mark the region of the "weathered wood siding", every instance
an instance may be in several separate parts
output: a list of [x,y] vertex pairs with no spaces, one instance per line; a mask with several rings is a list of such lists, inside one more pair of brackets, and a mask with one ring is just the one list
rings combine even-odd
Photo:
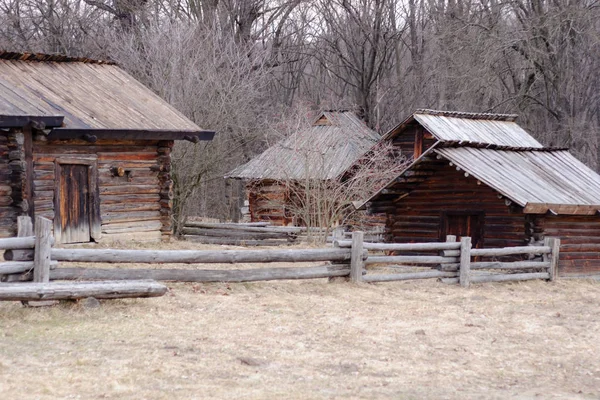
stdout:
[[24,166],[22,161],[23,145],[23,135],[16,132],[3,132],[0,135],[0,237],[7,237],[16,236],[16,221],[20,211],[22,187],[22,177],[24,170]]
[[412,159],[415,154],[416,147],[420,147],[420,154],[418,154],[416,158],[421,154],[432,146],[436,141],[431,134],[418,125],[413,125],[404,129],[403,131],[393,138],[392,142],[394,146],[400,149],[401,154],[408,159]]
[[465,177],[463,173],[447,165],[438,168],[434,174],[423,181],[408,195],[401,199],[395,198],[389,200],[388,204],[380,204],[378,207],[387,209],[386,236],[389,242],[432,242],[443,240],[443,212],[462,212],[483,213],[484,219],[481,247],[494,247],[517,246],[527,244],[529,240],[525,233],[525,216],[520,209],[511,208],[499,197],[497,192],[483,184],[478,184],[477,180],[472,177]]
[[286,212],[286,203],[288,200],[288,191],[285,185],[280,184],[274,181],[260,181],[250,182],[247,187],[249,202],[249,210],[252,222],[269,222],[273,225],[281,226],[285,226],[292,223],[292,218]]
[[559,215],[557,216],[540,216],[538,226],[536,230],[541,231],[543,236],[550,237],[557,237],[561,239],[559,270],[560,274],[572,274],[583,275],[596,274],[600,273],[600,216],[577,216]]
[[94,144],[79,140],[66,140],[46,141],[38,139],[33,141],[34,165],[34,193],[35,215],[54,219],[55,162],[57,158],[64,159],[91,156],[97,157],[98,181],[102,239],[134,239],[139,240],[160,239],[171,234],[170,215],[172,193],[170,174],[170,150],[173,142],[141,141],[118,141],[100,140]]

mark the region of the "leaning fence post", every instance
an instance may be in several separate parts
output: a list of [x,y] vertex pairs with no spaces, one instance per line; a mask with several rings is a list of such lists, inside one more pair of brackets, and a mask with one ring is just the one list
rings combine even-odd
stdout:
[[549,261],[550,264],[548,269],[549,277],[549,281],[554,281],[558,276],[558,267],[560,247],[560,238],[545,237],[544,240],[544,246],[547,246],[551,248],[551,253],[543,256],[544,261]]
[[350,276],[351,282],[360,282],[363,280],[362,275],[364,265],[363,254],[363,242],[364,234],[360,231],[352,232],[351,262],[351,267]]
[[34,266],[34,271],[33,278],[34,282],[49,282],[51,251],[51,230],[52,222],[46,218],[36,217],[35,230]]
[[469,287],[470,283],[470,274],[471,252],[471,237],[461,237],[460,256],[460,263],[459,282],[462,287]]

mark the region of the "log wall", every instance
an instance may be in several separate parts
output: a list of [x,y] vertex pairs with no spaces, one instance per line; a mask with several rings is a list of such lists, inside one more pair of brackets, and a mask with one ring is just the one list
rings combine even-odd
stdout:
[[286,212],[285,204],[287,200],[288,192],[285,186],[269,180],[263,181],[254,181],[249,183],[247,187],[249,202],[249,210],[251,218],[251,222],[269,222],[273,225],[278,226],[286,226],[292,224],[292,218]]
[[480,247],[498,247],[521,246],[530,242],[525,232],[525,216],[521,210],[507,206],[504,199],[499,198],[498,193],[484,184],[480,184],[472,177],[465,177],[463,173],[446,164],[437,168],[435,174],[427,178],[404,198],[390,198],[387,204],[378,204],[379,209],[387,209],[386,234],[387,241],[396,242],[432,242],[443,240],[442,213],[447,212],[461,212],[484,213],[484,223]]
[[561,239],[559,263],[559,271],[561,275],[569,274],[578,275],[588,275],[600,273],[600,216],[577,216],[560,215],[556,216],[542,216],[538,217],[537,232],[541,231],[541,236],[550,237],[557,237]]
[[22,176],[24,172],[23,155],[23,135],[14,131],[3,131],[0,135],[0,237],[9,237],[16,236],[17,226],[16,221],[21,209],[22,180]]
[[34,180],[33,193],[35,208],[35,215],[53,219],[54,215],[55,159],[60,158],[96,156],[97,160],[102,240],[113,239],[159,240],[170,235],[171,229],[169,218],[172,194],[170,174],[170,152],[173,142],[143,141],[122,141],[100,140],[95,143],[91,143],[81,140],[61,140],[47,141],[38,136],[33,141]]

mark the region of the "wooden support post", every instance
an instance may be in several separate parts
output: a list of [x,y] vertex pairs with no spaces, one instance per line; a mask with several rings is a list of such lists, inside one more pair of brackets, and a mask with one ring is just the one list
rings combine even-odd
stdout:
[[356,231],[358,232],[353,232],[352,237],[351,260],[351,269],[350,274],[351,282],[362,282],[362,274],[364,266],[363,253],[363,242],[364,234],[360,231]]
[[470,283],[470,274],[471,252],[471,237],[461,237],[460,260],[460,265],[459,282],[462,287],[469,287]]
[[42,217],[37,217],[35,225],[35,238],[34,261],[34,274],[33,278],[34,282],[49,282],[50,272],[51,250],[51,233],[52,221]]
[[551,254],[543,254],[543,260],[550,263],[549,269],[548,267],[549,279],[550,281],[554,281],[558,276],[558,267],[560,247],[560,238],[546,237],[544,239],[544,246],[547,246],[551,248]]

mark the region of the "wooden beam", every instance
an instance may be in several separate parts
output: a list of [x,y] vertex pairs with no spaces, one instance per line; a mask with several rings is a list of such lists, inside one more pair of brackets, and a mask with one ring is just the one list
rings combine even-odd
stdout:
[[352,253],[347,249],[293,249],[271,250],[125,250],[103,249],[64,249],[52,248],[52,259],[59,261],[90,262],[125,263],[252,263],[285,262],[337,261],[349,261]]
[[21,128],[30,125],[34,128],[38,129],[42,129],[59,127],[63,125],[64,116],[42,116],[20,115],[0,115],[0,128]]
[[215,132],[206,130],[196,131],[183,131],[131,129],[82,129],[56,128],[51,131],[48,136],[48,140],[57,139],[84,139],[88,135],[88,137],[95,136],[96,140],[105,139],[149,140],[180,140],[203,141],[209,141],[214,138]]
[[312,279],[345,276],[350,274],[350,265],[337,264],[335,265],[323,265],[308,267],[262,268],[257,269],[233,270],[159,269],[104,269],[82,268],[58,268],[51,271],[51,279],[62,280],[120,280],[143,279],[152,279],[160,281],[193,282],[244,282],[278,280]]
[[419,279],[442,278],[457,277],[457,272],[431,271],[426,271],[424,272],[407,273],[395,274],[369,274],[363,277],[364,282],[381,282],[398,281]]
[[156,297],[164,295],[168,289],[166,286],[157,282],[148,280],[143,281],[137,280],[133,281],[75,282],[29,283],[20,283],[0,284],[0,300],[19,301],[58,300],[78,299],[90,297],[94,297],[98,299],[110,299],[134,297]]
[[460,285],[463,287],[470,287],[470,266],[471,262],[472,248],[471,237],[462,237],[460,244],[461,245],[460,249],[461,253],[460,257],[459,278]]
[[351,269],[350,276],[351,282],[357,283],[362,281],[363,276],[362,275],[364,267],[363,252],[363,242],[364,236],[363,232],[358,231],[352,233],[351,261]]
[[542,273],[533,273],[511,274],[499,274],[481,275],[471,276],[471,282],[475,283],[492,282],[519,281],[531,280],[538,279],[549,279],[549,273],[546,272]]
[[37,216],[35,224],[35,231],[34,264],[34,273],[33,278],[34,282],[48,282],[49,280],[51,256],[51,236],[52,222],[48,219]]

